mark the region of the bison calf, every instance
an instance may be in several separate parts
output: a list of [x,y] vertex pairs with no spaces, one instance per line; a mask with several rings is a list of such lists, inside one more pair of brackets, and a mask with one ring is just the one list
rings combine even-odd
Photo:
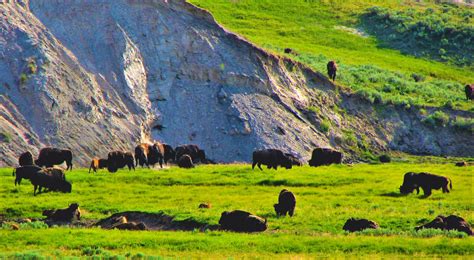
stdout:
[[286,216],[287,212],[290,216],[293,216],[296,203],[296,199],[293,193],[285,189],[284,189],[280,192],[278,200],[278,204],[274,204],[274,208],[277,215],[278,216]]
[[225,230],[240,232],[259,232],[267,230],[267,223],[266,219],[253,215],[251,213],[239,210],[235,210],[230,212],[226,211],[222,213],[220,218],[219,223],[222,229]]
[[91,172],[91,168],[94,172],[96,174],[98,169],[102,169],[107,168],[107,159],[101,159],[95,158],[93,159],[92,159],[89,170],[89,174]]
[[364,219],[349,218],[346,222],[343,227],[343,230],[350,232],[354,232],[361,231],[367,229],[378,229],[379,225],[375,222],[370,220]]
[[452,190],[452,182],[449,178],[428,173],[423,172],[419,173],[409,172],[404,175],[404,180],[402,185],[399,189],[401,194],[407,194],[411,193],[416,189],[418,195],[420,186],[421,187],[426,197],[431,195],[433,189],[442,189],[443,193],[449,193],[448,184]]

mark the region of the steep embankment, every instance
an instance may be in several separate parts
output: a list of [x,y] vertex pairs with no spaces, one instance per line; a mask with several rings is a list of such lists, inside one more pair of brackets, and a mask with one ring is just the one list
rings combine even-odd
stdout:
[[161,140],[171,144],[196,143],[205,149],[210,158],[220,161],[249,161],[254,148],[277,147],[308,158],[313,146],[332,146],[353,155],[367,151],[382,151],[390,148],[417,153],[461,155],[473,155],[467,148],[474,145],[469,133],[446,128],[433,129],[421,123],[416,110],[409,111],[391,106],[376,107],[337,88],[322,75],[290,60],[269,54],[219,26],[209,13],[183,1],[144,0],[128,1],[79,1],[73,2],[38,0],[0,4],[0,100],[0,132],[4,134],[0,144],[0,165],[13,165],[19,152],[29,149],[36,153],[38,148],[48,145],[71,148],[74,152],[78,163],[85,165],[91,156],[106,156],[107,151],[114,149],[131,150],[138,141],[149,139]]

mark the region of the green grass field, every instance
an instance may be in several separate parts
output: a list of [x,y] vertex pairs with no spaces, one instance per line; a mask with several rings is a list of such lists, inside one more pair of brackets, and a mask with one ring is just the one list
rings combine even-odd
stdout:
[[[336,60],[340,66],[338,83],[357,91],[374,92],[382,98],[384,103],[406,104],[422,106],[426,105],[438,107],[445,106],[461,110],[474,111],[474,103],[466,101],[463,88],[465,84],[474,82],[474,66],[463,67],[408,55],[404,55],[401,51],[385,47],[382,41],[373,36],[362,35],[356,30],[362,27],[362,17],[370,7],[377,6],[390,8],[394,10],[405,10],[409,8],[420,11],[430,8],[437,10],[444,8],[429,1],[422,2],[388,0],[390,1],[370,0],[341,1],[323,0],[319,1],[303,0],[190,0],[190,2],[210,11],[223,26],[245,37],[252,42],[274,53],[282,55],[285,48],[291,48],[299,54],[288,56],[326,74],[325,66],[328,60]],[[470,19],[465,25],[473,28],[474,19]],[[472,10],[464,6],[465,12],[472,14]],[[452,16],[453,23],[457,22],[457,17]],[[401,43],[405,39],[398,39]]]
[[[174,167],[162,170],[139,169],[135,171],[121,170],[116,175],[103,171],[95,175],[81,169],[67,173],[67,179],[73,183],[72,194],[46,193],[33,197],[33,186],[25,179],[19,187],[14,186],[11,169],[0,169],[0,213],[9,219],[22,218],[39,218],[44,209],[65,207],[73,202],[79,203],[85,219],[91,221],[106,217],[114,213],[129,210],[152,212],[162,211],[179,219],[191,219],[216,225],[222,211],[237,209],[246,210],[268,219],[269,227],[266,232],[255,234],[241,234],[218,231],[194,232],[152,231],[126,231],[60,227],[45,228],[44,225],[22,224],[20,230],[11,230],[8,224],[4,224],[0,232],[0,256],[36,257],[41,256],[161,256],[229,258],[268,257],[287,258],[291,256],[313,257],[317,256],[332,257],[360,256],[365,257],[457,257],[472,257],[474,253],[474,238],[465,236],[461,233],[428,230],[421,232],[412,231],[414,227],[431,220],[439,214],[457,214],[474,224],[473,180],[474,168],[456,167],[451,164],[421,164],[394,163],[383,165],[373,165],[359,164],[352,167],[343,165],[313,168],[307,166],[286,170],[251,170],[250,165],[218,165],[200,166],[191,170],[185,170]],[[437,190],[429,199],[418,195],[400,196],[398,190],[406,171],[426,171],[450,177],[453,182],[453,191],[447,195]],[[298,198],[294,217],[276,218],[272,205],[277,202],[278,192],[284,188],[291,190]],[[348,217],[364,217],[378,222],[382,230],[347,235],[341,228]],[[212,209],[198,209],[198,205],[203,202],[212,202]]]

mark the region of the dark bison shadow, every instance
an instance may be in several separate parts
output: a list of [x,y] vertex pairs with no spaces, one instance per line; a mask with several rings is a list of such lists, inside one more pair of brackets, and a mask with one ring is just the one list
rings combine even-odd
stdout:
[[384,193],[380,194],[381,196],[388,197],[394,197],[396,198],[401,197],[406,197],[407,195],[399,193],[400,192],[387,192],[389,193]]

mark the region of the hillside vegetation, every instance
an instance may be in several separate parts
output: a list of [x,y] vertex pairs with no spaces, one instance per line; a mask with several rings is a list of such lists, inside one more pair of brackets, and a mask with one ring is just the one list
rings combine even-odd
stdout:
[[[442,37],[438,40],[425,32],[424,44],[413,50],[419,52],[421,56],[444,60],[442,56],[452,63],[436,62],[432,60],[402,54],[397,50],[384,47],[385,34],[372,37],[362,30],[364,19],[371,11],[392,9],[394,14],[398,10],[412,10],[414,18],[410,22],[416,24],[430,21],[421,14],[428,8],[434,13],[432,17],[446,9],[446,5],[439,5],[406,1],[402,4],[398,1],[376,1],[372,0],[342,1],[318,1],[296,0],[292,2],[264,0],[260,1],[250,0],[229,1],[225,0],[190,0],[195,4],[210,11],[220,23],[270,51],[284,55],[283,50],[288,47],[295,51],[289,56],[308,65],[317,70],[325,73],[327,60],[336,60],[340,65],[338,82],[372,99],[379,100],[383,103],[409,105],[445,107],[463,110],[474,110],[474,104],[465,100],[464,85],[474,81],[473,66],[461,67],[452,64],[455,63],[469,64],[469,62],[456,59],[469,51],[470,47],[449,39],[447,45],[456,47],[444,47],[445,53],[439,57],[440,49],[446,42]],[[449,30],[451,24],[459,23],[458,19],[468,19],[468,25],[456,26],[462,28],[463,42],[473,38],[471,27],[472,21],[469,17],[472,11],[466,7],[453,8],[443,14],[442,19],[449,18],[440,30]],[[391,40],[400,43],[404,43],[402,52],[412,54],[411,47],[405,38],[411,36],[407,33],[389,34]],[[438,56],[428,55],[433,53],[435,48]],[[431,39],[434,44],[425,43]],[[388,24],[387,34],[392,25]],[[464,58],[470,59],[471,53]],[[396,17],[406,17],[400,14]],[[462,52],[456,52],[463,47]],[[374,33],[379,31],[369,30]]]
[[[473,169],[456,167],[452,164],[419,164],[393,163],[385,165],[342,165],[313,168],[305,166],[287,170],[251,170],[250,165],[218,165],[200,166],[191,170],[185,170],[174,167],[160,171],[145,169],[135,171],[121,170],[114,175],[102,170],[97,174],[89,174],[83,169],[67,172],[67,179],[73,183],[72,194],[44,193],[33,197],[33,186],[25,179],[20,186],[14,187],[11,169],[0,169],[0,212],[7,218],[40,218],[43,209],[62,208],[74,202],[79,202],[84,221],[91,223],[115,213],[130,210],[153,212],[163,211],[179,220],[190,219],[204,223],[217,224],[221,213],[226,210],[240,209],[249,211],[268,219],[269,230],[258,234],[238,234],[219,231],[193,232],[149,231],[115,231],[85,228],[48,227],[37,222],[22,224],[19,231],[11,230],[7,222],[0,230],[0,252],[5,256],[73,255],[78,256],[143,255],[212,257],[234,257],[267,256],[277,254],[280,258],[290,255],[313,256],[344,256],[355,254],[362,256],[465,256],[474,254],[473,238],[457,232],[443,232],[435,230],[413,231],[414,227],[431,220],[439,214],[458,214],[473,224],[472,180],[474,173]],[[447,176],[453,180],[453,191],[447,195],[435,190],[429,199],[415,194],[400,196],[398,189],[402,182],[404,172],[409,171],[426,171]],[[288,189],[295,193],[297,200],[295,217],[277,218],[272,207],[277,201],[279,191],[284,188]],[[345,233],[341,228],[348,217],[358,217],[372,219],[380,224],[382,230],[350,234]],[[204,201],[212,204],[212,209],[198,209],[198,205]]]

